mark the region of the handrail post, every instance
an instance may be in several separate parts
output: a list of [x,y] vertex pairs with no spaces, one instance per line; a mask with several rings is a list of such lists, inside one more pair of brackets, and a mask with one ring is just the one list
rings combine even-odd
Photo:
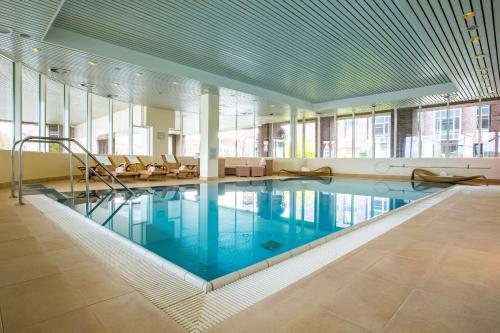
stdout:
[[73,154],[71,150],[70,149],[68,153],[69,157],[69,161],[70,175],[70,188],[72,197],[74,200],[74,184],[73,167]]
[[11,198],[16,198],[15,191],[16,182],[15,179],[15,148],[19,142],[20,141],[18,141],[14,143],[11,150],[11,171],[10,169],[11,177]]
[[89,188],[89,154],[87,150],[85,157],[85,175],[86,193],[86,212],[88,215],[90,199]]
[[18,203],[19,205],[23,205],[22,199],[22,195],[23,191],[22,192],[23,180],[22,176],[23,174],[23,152],[22,150],[24,141],[25,140],[21,141],[18,156],[19,161],[18,164],[18,179]]

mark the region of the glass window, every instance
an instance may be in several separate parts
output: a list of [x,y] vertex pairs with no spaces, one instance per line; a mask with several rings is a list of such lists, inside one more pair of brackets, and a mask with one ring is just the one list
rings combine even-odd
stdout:
[[291,138],[290,131],[290,121],[286,122],[272,123],[272,145],[273,157],[290,158],[290,142]]
[[[60,138],[64,137],[64,85],[58,82],[46,79],[46,136]],[[48,145],[48,152],[60,152],[64,151],[60,145],[53,143]]]
[[415,109],[399,109],[397,112],[397,123],[396,148],[395,157],[405,157],[403,158],[419,157],[419,148],[418,125],[418,118],[419,112]]
[[320,136],[321,134],[320,141],[321,146],[320,149],[320,156],[324,158],[331,158],[335,157],[335,118],[331,116],[329,117],[322,117],[320,120]]
[[338,148],[337,157],[342,158],[352,158],[352,118],[342,118],[337,120]]
[[133,105],[133,125],[136,126],[146,126],[146,110],[144,106],[140,105]]
[[[303,133],[302,120],[298,120],[296,126],[296,157],[301,157],[310,158],[315,157],[316,151],[316,120],[305,120],[305,142],[303,139]],[[303,142],[305,143],[305,148],[304,150],[305,156],[302,156],[302,146]]]
[[13,93],[13,63],[9,60],[0,56],[0,149],[10,149],[13,142],[13,116],[14,112],[13,110],[14,106]]
[[149,155],[150,153],[149,149],[150,145],[150,138],[149,129],[148,127],[140,126],[133,126],[133,152],[131,152],[135,155]]
[[375,158],[386,158],[391,157],[391,141],[392,136],[391,125],[391,115],[375,115],[375,130],[374,128],[375,135]]
[[[22,74],[22,113],[22,137],[24,138],[30,136],[39,136],[40,134],[39,128],[40,108],[39,78],[39,74],[25,67],[24,66]],[[39,151],[40,144],[35,142],[28,142],[23,145],[23,150]]]
[[362,116],[357,116],[355,119],[355,158],[364,158],[371,157],[372,143],[371,139],[372,135],[372,117]]
[[236,157],[237,133],[236,129],[237,125],[236,112],[232,108],[221,105],[221,110],[219,114],[219,157]]
[[192,113],[182,112],[183,121],[183,156],[199,156],[200,148],[200,143],[199,120],[199,113]]
[[490,106],[488,105],[486,106],[482,106],[480,110],[478,106],[477,109],[477,120],[478,128],[479,128],[483,131],[489,131],[490,127]]
[[109,150],[108,136],[109,130],[109,99],[107,98],[96,95],[92,95],[92,152],[99,154],[108,154]]
[[[83,147],[87,148],[87,92],[71,87],[70,90],[70,101],[69,105],[70,109],[70,137],[76,139]],[[71,148],[74,152],[83,152],[80,148],[75,145],[72,145]]]
[[254,129],[254,115],[253,111],[249,110],[238,115],[237,123],[238,127],[236,141],[237,150],[236,152],[236,156],[241,157],[251,157],[256,156],[256,147],[255,143],[256,139],[256,133]]
[[129,154],[130,123],[129,110],[129,104],[124,102],[113,100],[113,148],[114,154],[123,155]]

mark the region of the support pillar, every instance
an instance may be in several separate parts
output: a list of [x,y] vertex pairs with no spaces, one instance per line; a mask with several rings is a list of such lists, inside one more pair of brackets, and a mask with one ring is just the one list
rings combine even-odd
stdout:
[[13,139],[14,143],[22,138],[22,68],[23,66],[21,62],[15,62],[14,65],[14,111],[13,120],[14,126]]
[[219,96],[211,93],[205,93],[200,98],[200,179],[218,178],[218,153],[219,149],[218,144],[219,118]]
[[296,155],[296,139],[297,141],[296,134],[297,114],[297,110],[296,106],[291,108],[290,117],[290,147],[291,151],[290,152],[290,157],[295,159]]

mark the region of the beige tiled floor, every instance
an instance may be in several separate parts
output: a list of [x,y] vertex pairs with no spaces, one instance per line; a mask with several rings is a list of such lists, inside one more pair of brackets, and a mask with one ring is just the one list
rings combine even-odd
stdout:
[[[310,276],[279,292],[212,328],[212,332],[395,332],[500,332],[500,187],[491,186],[465,189],[359,249]],[[181,327],[139,294],[115,273],[95,259],[31,205],[17,207],[13,199],[9,199],[7,189],[1,189],[0,195],[0,331],[13,332],[181,332]],[[67,182],[56,182],[49,184],[62,190],[67,189]],[[164,182],[137,182],[137,186],[160,185]]]

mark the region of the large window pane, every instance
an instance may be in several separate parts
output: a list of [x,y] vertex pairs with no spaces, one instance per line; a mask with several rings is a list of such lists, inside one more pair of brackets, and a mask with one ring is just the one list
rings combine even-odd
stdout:
[[391,144],[392,140],[391,119],[391,115],[390,114],[386,115],[375,115],[375,130],[374,128],[375,135],[375,158],[387,158],[391,157]]
[[236,141],[237,139],[236,145],[237,147],[236,156],[241,157],[251,157],[256,156],[256,151],[255,138],[256,134],[254,128],[254,113],[249,111],[238,115],[237,123],[238,127]]
[[236,111],[228,107],[222,107],[221,105],[221,110],[219,114],[219,157],[236,157],[236,140],[237,134],[236,127],[237,129]]
[[[296,126],[296,157],[301,157],[310,158],[315,157],[316,151],[316,120],[305,120],[305,141],[303,141],[303,133],[302,120],[298,120]],[[305,142],[305,148],[304,150],[305,156],[302,156],[302,150],[303,152],[302,146]]]
[[372,117],[362,116],[357,116],[355,119],[355,158],[366,158],[372,156],[372,139],[371,141],[372,133]]
[[150,138],[149,129],[148,127],[134,126],[133,127],[133,154],[136,155],[149,155],[150,153],[149,146],[150,148]]
[[337,122],[337,132],[338,148],[338,152],[337,157],[342,158],[348,158],[352,157],[352,118],[340,118]]
[[114,100],[113,103],[113,148],[114,154],[123,155],[129,154],[130,123],[129,110],[129,104],[127,103]]
[[107,98],[96,95],[92,95],[92,152],[99,154],[108,154],[108,149],[109,145],[108,141],[109,125],[109,99]]
[[[70,88],[70,137],[76,139],[83,147],[87,148],[87,92],[74,88]],[[71,148],[74,152],[83,152],[80,148],[75,145],[72,145]]]
[[[46,80],[46,136],[60,138],[64,137],[64,84],[50,80]],[[62,146],[51,142],[48,146],[48,152],[59,152],[63,151]]]
[[320,157],[327,158],[331,158],[335,157],[335,119],[332,115],[328,117],[322,117],[320,120]]
[[10,149],[13,142],[13,97],[13,63],[7,59],[0,56],[0,149]]
[[200,144],[199,119],[199,113],[192,113],[182,112],[183,122],[183,156],[199,156]]
[[272,145],[273,157],[290,158],[290,142],[291,138],[290,131],[290,121],[286,122],[272,123]]
[[396,150],[395,157],[405,157],[403,158],[419,157],[419,150],[418,127],[418,114],[419,114],[417,109],[401,109],[397,111],[397,121]]
[[[39,127],[40,109],[39,78],[39,74],[25,67],[24,66],[22,74],[22,137],[24,138],[30,136],[37,136],[40,134]],[[35,151],[39,150],[40,143],[28,142],[23,145],[23,150],[31,150]]]

